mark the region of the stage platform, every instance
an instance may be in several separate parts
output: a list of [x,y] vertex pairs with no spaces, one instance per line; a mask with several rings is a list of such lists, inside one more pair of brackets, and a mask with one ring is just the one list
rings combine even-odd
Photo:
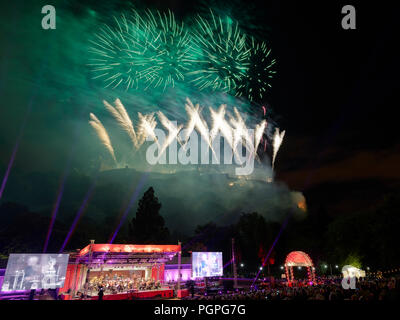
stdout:
[[[164,289],[152,290],[148,290],[136,291],[127,293],[111,294],[107,294],[103,296],[103,300],[125,300],[140,299],[163,298],[172,298],[174,294],[173,290],[168,288],[162,288]],[[93,296],[92,295],[91,300],[98,300],[98,296]]]

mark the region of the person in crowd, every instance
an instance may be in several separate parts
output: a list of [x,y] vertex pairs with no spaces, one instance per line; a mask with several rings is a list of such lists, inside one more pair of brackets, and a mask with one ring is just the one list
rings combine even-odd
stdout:
[[102,284],[99,288],[98,297],[98,299],[99,301],[103,300],[104,292],[104,290]]

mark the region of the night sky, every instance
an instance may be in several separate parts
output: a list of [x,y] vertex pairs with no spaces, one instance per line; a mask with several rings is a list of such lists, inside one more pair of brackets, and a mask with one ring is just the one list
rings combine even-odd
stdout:
[[[265,100],[280,128],[286,129],[286,136],[277,158],[276,179],[288,185],[290,189],[303,192],[309,204],[321,205],[329,201],[332,211],[358,210],[379,200],[387,193],[398,188],[400,175],[398,168],[400,158],[395,111],[398,107],[397,95],[399,91],[398,68],[399,50],[395,34],[399,29],[398,10],[386,2],[362,2],[246,1],[165,1],[147,1],[144,5],[161,9],[171,8],[177,16],[184,17],[198,11],[206,10],[209,2],[217,10],[226,10],[249,30],[268,42],[277,61],[277,75]],[[98,1],[56,1],[60,6],[57,31],[44,31],[40,29],[40,8],[49,1],[32,1],[28,5],[19,0],[1,2],[0,37],[1,42],[0,63],[0,180],[4,175],[15,145],[19,141],[16,157],[9,179],[20,173],[55,171],[61,176],[67,166],[86,171],[88,159],[99,150],[89,145],[90,139],[86,133],[87,115],[101,101],[87,84],[88,76],[80,59],[86,53],[79,51],[79,43],[91,31],[90,22],[80,38],[80,25],[95,18],[89,14],[92,8],[96,16],[128,6],[128,1],[98,5]],[[357,30],[343,30],[341,26],[341,7],[346,4],[353,4],[357,11]],[[80,104],[84,95],[89,97],[87,105]],[[74,56],[69,55],[69,48],[74,48]]]

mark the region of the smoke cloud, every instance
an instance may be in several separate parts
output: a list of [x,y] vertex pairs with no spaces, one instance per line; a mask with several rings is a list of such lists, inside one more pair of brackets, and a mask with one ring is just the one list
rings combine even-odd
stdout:
[[[171,120],[186,124],[185,100],[189,98],[204,107],[204,116],[208,117],[207,111],[210,106],[216,109],[222,104],[226,104],[231,111],[234,106],[246,116],[246,124],[253,129],[262,120],[263,108],[251,106],[246,100],[233,97],[228,94],[198,92],[185,84],[160,92],[130,92],[107,89],[93,79],[88,66],[90,55],[88,49],[90,40],[101,23],[108,23],[113,15],[119,15],[121,6],[95,3],[91,5],[75,5],[65,1],[53,1],[57,12],[57,30],[43,30],[40,26],[42,4],[36,1],[27,3],[16,1],[14,5],[1,6],[3,46],[1,61],[0,88],[4,104],[13,106],[0,109],[0,137],[3,147],[0,151],[0,172],[8,161],[17,136],[17,132],[33,92],[37,94],[22,138],[17,157],[2,199],[25,203],[33,209],[48,210],[52,205],[60,177],[65,168],[65,160],[72,149],[71,163],[73,175],[67,178],[64,195],[60,205],[60,218],[74,215],[91,184],[90,180],[101,170],[85,215],[99,221],[112,212],[117,220],[145,171],[149,173],[142,192],[152,185],[162,205],[161,214],[165,217],[168,227],[174,230],[193,230],[196,225],[212,221],[222,224],[232,223],[243,212],[257,211],[268,219],[280,220],[287,210],[297,210],[297,203],[303,198],[300,193],[290,191],[285,185],[274,181],[270,163],[270,153],[263,154],[252,175],[245,177],[235,176],[232,166],[202,166],[162,165],[150,167],[143,151],[133,152],[132,141],[117,125],[101,102],[121,99],[134,123],[138,122],[138,112],[145,114],[160,111]],[[107,130],[113,145],[117,166],[88,123],[90,113],[95,114]],[[267,119],[268,125],[264,134],[266,138],[271,139],[276,126],[272,119]],[[133,217],[137,206],[133,206],[129,218]],[[15,18],[8,24],[10,15]]]

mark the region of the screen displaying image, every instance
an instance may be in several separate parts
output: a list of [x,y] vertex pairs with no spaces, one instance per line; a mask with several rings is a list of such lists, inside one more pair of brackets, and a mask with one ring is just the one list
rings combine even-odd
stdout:
[[192,252],[192,268],[193,276],[197,278],[200,277],[205,277],[222,276],[223,274],[222,256],[222,252]]
[[65,279],[69,256],[69,254],[10,254],[1,290],[3,292],[19,290],[46,289],[53,289],[63,287]]

